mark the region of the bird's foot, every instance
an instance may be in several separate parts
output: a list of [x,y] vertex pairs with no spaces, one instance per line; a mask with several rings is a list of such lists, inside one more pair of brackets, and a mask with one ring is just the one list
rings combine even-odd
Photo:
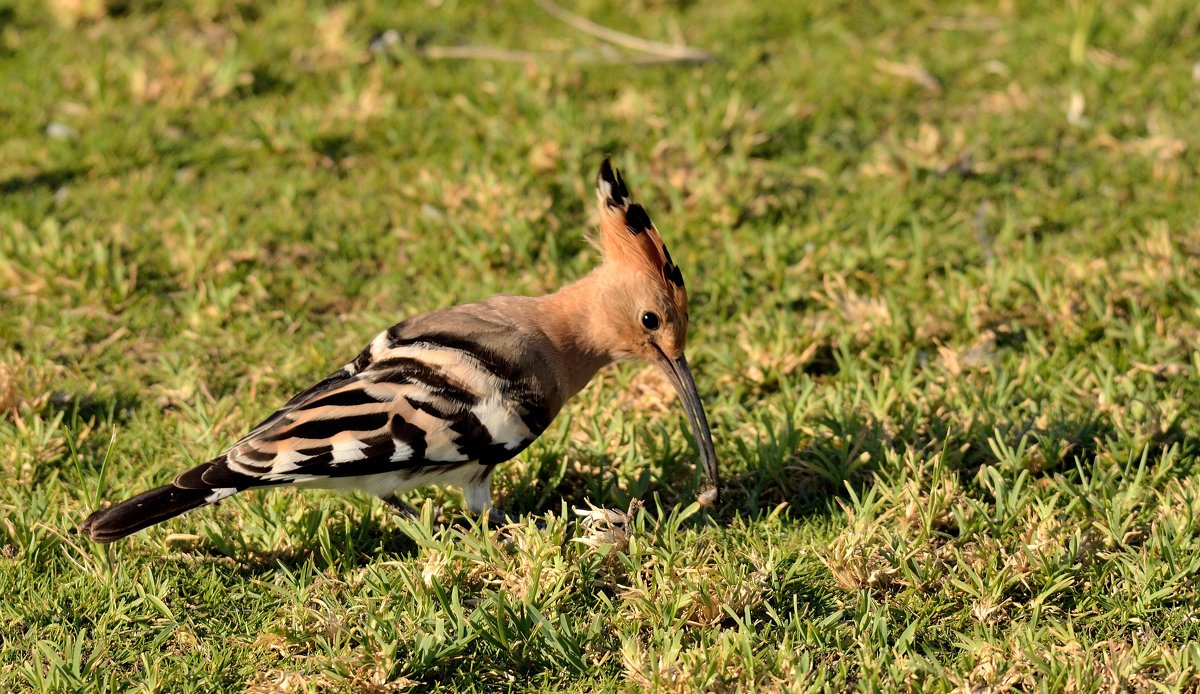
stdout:
[[513,524],[519,522],[519,518],[501,509],[493,507],[487,511],[486,517],[489,525],[500,527]]
[[[517,516],[507,512],[502,509],[493,508],[488,511],[487,518],[489,525],[495,527],[503,529],[507,529],[521,524],[523,519],[521,516]],[[533,517],[535,527],[540,531],[544,531],[547,526],[545,519],[541,517]]]
[[[496,538],[500,545],[509,549],[514,548],[523,531],[523,518],[509,513],[501,509],[491,508],[485,514],[481,514],[480,519],[487,522],[489,526],[495,529]],[[540,517],[534,517],[534,525],[538,531],[544,531],[547,527],[545,519]]]
[[[521,517],[509,513],[502,509],[494,507],[488,507],[484,512],[470,512],[469,516],[477,519],[481,522],[486,522],[490,527],[501,530],[521,523]],[[381,501],[400,517],[411,520],[419,520],[421,516],[421,510],[404,501],[395,495],[380,496]],[[442,508],[438,507],[434,509],[433,517],[436,527],[465,527],[468,522],[468,517],[448,518],[443,517]],[[534,521],[536,526],[539,530],[544,530],[546,526],[544,519],[539,518]]]
[[420,516],[420,511],[394,494],[390,495],[379,497],[387,506],[401,517],[411,519],[418,519]]

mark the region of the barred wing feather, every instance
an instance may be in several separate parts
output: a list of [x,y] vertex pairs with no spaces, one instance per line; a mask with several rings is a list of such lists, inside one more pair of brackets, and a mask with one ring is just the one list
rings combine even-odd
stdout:
[[502,369],[492,354],[480,354],[461,338],[452,342],[439,335],[399,339],[395,328],[378,336],[359,357],[325,380],[295,397],[206,468],[184,472],[174,484],[187,488],[228,488],[233,489],[367,475],[470,462],[493,465],[512,458],[537,437],[549,422],[544,402],[534,384],[512,368]]

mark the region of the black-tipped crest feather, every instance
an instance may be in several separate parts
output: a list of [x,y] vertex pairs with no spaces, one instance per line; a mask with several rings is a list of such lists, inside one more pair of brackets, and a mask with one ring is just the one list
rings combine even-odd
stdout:
[[651,221],[648,215],[640,204],[631,204],[626,211],[626,225],[630,232],[636,235],[649,231],[652,227]]
[[619,170],[612,166],[610,159],[606,157],[601,164],[598,181],[598,187],[602,190],[607,189],[606,204],[612,207],[622,208],[629,204],[630,198],[630,193],[620,174]]

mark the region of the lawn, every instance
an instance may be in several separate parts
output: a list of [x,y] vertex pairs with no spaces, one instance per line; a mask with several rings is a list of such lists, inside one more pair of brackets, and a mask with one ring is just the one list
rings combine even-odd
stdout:
[[[613,46],[529,1],[300,2],[106,0],[0,1],[0,691],[403,691],[1198,690],[1200,676],[1200,6],[1190,0],[1031,2],[578,0],[567,9],[638,38],[693,47],[712,58],[642,64],[656,54]],[[352,358],[378,331],[416,312],[500,293],[542,294],[584,274],[597,261],[583,234],[595,225],[593,178],[603,155],[612,155],[682,266],[691,297],[690,360],[708,409],[727,487],[719,509],[692,505],[702,480],[682,410],[659,372],[630,364],[608,369],[572,402],[541,440],[496,473],[497,502],[524,520],[508,532],[436,520],[462,507],[457,492],[431,489],[408,498],[427,507],[420,521],[402,520],[368,497],[284,490],[251,492],[105,547],[71,532],[92,509],[169,480],[178,470],[214,456],[289,397]],[[589,505],[621,510],[610,525],[574,512]]]

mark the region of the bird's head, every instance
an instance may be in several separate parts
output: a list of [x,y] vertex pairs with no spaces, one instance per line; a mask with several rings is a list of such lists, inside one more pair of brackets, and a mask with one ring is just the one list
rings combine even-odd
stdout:
[[686,411],[698,445],[708,484],[701,497],[702,501],[715,502],[718,482],[717,463],[706,415],[684,353],[687,341],[689,322],[687,294],[683,277],[644,208],[632,200],[628,189],[618,170],[605,158],[597,179],[597,194],[600,217],[599,233],[594,241],[605,261],[597,273],[596,294],[592,306],[595,313],[591,322],[592,340],[603,345],[611,357],[618,360],[632,359],[656,364],[664,371],[675,388]]

